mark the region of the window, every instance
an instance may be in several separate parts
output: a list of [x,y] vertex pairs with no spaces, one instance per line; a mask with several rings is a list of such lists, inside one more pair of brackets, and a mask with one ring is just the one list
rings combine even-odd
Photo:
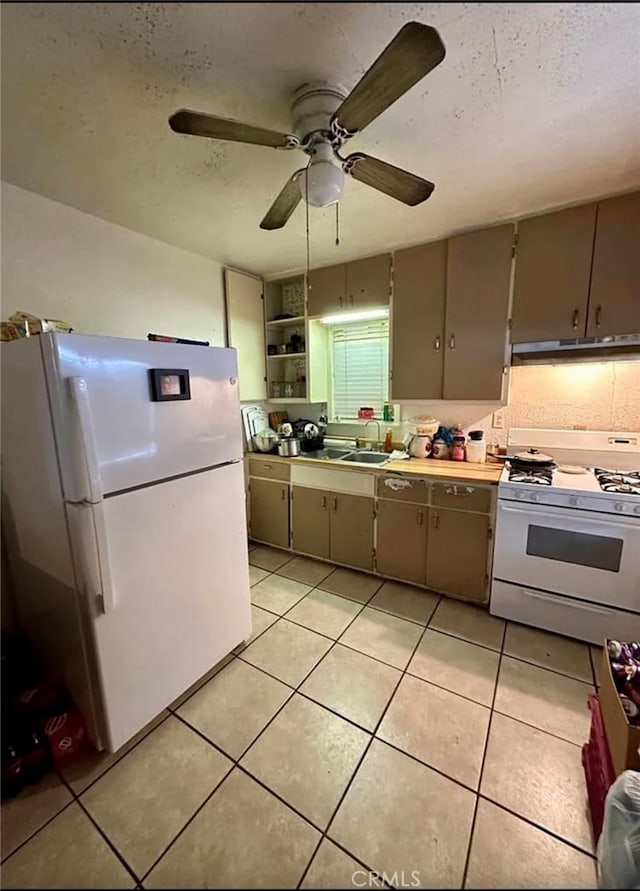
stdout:
[[388,319],[368,321],[362,321],[332,326],[329,337],[331,358],[332,384],[331,389],[331,413],[334,420],[357,419],[359,407],[374,407],[377,418],[382,416],[383,403],[388,400],[389,384],[389,334]]

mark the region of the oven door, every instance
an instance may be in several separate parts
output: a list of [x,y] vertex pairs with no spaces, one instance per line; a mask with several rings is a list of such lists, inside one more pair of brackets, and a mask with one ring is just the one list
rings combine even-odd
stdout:
[[636,519],[539,505],[523,505],[502,501],[499,503],[493,578],[540,590],[562,594],[592,602],[615,606],[640,613],[640,524]]

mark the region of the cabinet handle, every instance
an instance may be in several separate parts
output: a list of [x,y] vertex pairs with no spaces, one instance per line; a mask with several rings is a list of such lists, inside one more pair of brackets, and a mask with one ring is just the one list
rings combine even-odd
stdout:
[[352,307],[354,306],[354,302],[353,295],[350,295],[349,300],[351,308]]
[[579,310],[576,308],[574,311],[572,319],[572,325],[575,331],[576,329],[577,331],[579,320]]
[[323,495],[321,499],[321,505],[323,509],[326,509],[327,505],[327,499],[325,495]]
[[602,305],[598,305],[596,309],[595,320],[596,327],[599,328],[601,324],[602,309]]
[[449,348],[454,350],[455,346],[455,336],[456,335],[452,334],[449,339]]
[[339,308],[342,308],[343,300],[343,298],[341,297],[338,298],[339,304]]
[[419,526],[423,525],[424,515],[424,514],[423,510],[418,510],[417,515],[417,522]]
[[284,487],[281,491],[281,500],[284,501],[285,499],[285,491]]
[[434,529],[438,529],[439,525],[439,517],[438,513],[433,515],[432,525]]
[[334,495],[333,500],[333,510],[336,511],[337,511],[338,503],[338,499]]
[[437,351],[439,351],[441,347],[441,339],[439,335],[437,335],[434,339],[433,344],[433,348]]

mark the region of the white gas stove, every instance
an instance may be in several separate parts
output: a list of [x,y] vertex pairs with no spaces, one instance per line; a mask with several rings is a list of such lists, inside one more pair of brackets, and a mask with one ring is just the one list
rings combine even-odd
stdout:
[[550,455],[556,463],[554,467],[526,469],[505,466],[498,486],[498,512],[490,610],[493,614],[600,644],[605,636],[630,639],[640,635],[640,434],[512,429],[509,436],[508,450],[511,455],[533,448]]

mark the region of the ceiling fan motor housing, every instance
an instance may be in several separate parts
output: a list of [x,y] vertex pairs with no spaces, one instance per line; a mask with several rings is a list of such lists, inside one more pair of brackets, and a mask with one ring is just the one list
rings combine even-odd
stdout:
[[323,82],[320,83],[307,83],[299,87],[295,94],[291,109],[292,117],[293,131],[300,139],[303,146],[312,140],[313,134],[330,134],[330,119],[340,106],[347,94],[343,88]]

